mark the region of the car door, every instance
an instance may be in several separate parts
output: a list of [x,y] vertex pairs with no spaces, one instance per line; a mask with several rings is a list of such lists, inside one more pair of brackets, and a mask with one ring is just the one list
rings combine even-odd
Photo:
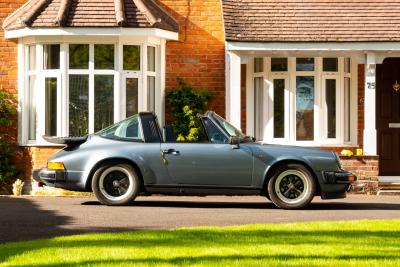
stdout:
[[[245,146],[233,146],[227,142],[227,138],[220,133],[215,129],[213,136],[209,142],[195,143],[184,143],[180,142],[172,143],[165,143],[161,144],[161,148],[165,163],[172,180],[178,184],[190,185],[231,186],[250,186],[252,183],[253,158],[251,149]],[[210,124],[211,128],[214,125]]]

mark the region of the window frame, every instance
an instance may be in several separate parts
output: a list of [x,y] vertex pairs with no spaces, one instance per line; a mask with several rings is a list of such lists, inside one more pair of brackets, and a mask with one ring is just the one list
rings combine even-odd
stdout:
[[[288,71],[274,72],[271,71],[271,58],[276,57],[283,57],[279,55],[264,57],[264,75],[266,87],[265,90],[268,90],[268,99],[266,99],[264,105],[268,106],[268,112],[264,124],[265,129],[263,142],[278,144],[288,144],[304,146],[352,146],[357,144],[357,80],[357,65],[354,56],[342,56],[322,55],[314,56],[314,71],[296,71],[296,57],[287,57],[288,61]],[[314,140],[310,141],[296,141],[296,76],[314,76],[315,91],[314,102]],[[273,115],[274,109],[273,103],[274,95],[274,79],[285,79],[285,105],[285,127],[284,138],[274,138],[274,119]],[[327,138],[327,117],[325,104],[325,79],[336,79],[336,138]],[[247,71],[248,77],[246,85],[246,94],[248,99],[246,111],[247,115],[247,134],[254,135],[255,131],[254,118],[254,111],[256,108],[254,105],[254,78],[260,75],[253,72],[255,62],[251,59],[247,65]],[[323,57],[338,57],[338,72],[323,72]],[[350,78],[350,86],[349,113],[345,115],[344,106],[345,102],[344,89],[344,77]],[[345,142],[345,116],[348,116],[351,125],[350,132],[350,140]],[[344,73],[345,58],[350,58],[350,73]],[[312,57],[309,55],[297,57]]]
[[[18,57],[19,70],[24,74],[19,76],[19,87],[21,108],[18,140],[21,145],[32,146],[58,146],[49,143],[41,137],[45,132],[45,114],[44,109],[40,104],[44,96],[44,77],[52,77],[57,76],[57,108],[58,112],[57,117],[57,136],[69,136],[69,75],[89,75],[88,105],[89,117],[88,134],[94,133],[94,75],[113,75],[114,79],[114,123],[126,118],[126,78],[138,78],[138,112],[147,111],[147,74],[155,77],[155,111],[163,123],[163,113],[164,109],[163,104],[158,98],[164,94],[164,83],[159,79],[165,76],[165,67],[159,66],[166,61],[160,57],[165,56],[165,43],[164,39],[147,37],[127,38],[121,36],[100,38],[96,37],[75,36],[70,38],[42,37],[32,37],[19,40]],[[114,69],[106,70],[100,70],[94,69],[94,44],[114,44]],[[89,56],[88,69],[69,69],[69,44],[89,44]],[[36,140],[28,140],[29,134],[29,76],[36,76]],[[140,71],[123,71],[123,45],[135,45],[140,47]],[[44,55],[43,50],[44,44],[60,44],[60,69],[43,70],[43,63]],[[147,46],[155,46],[155,60],[156,68],[154,72],[147,72]],[[35,54],[36,69],[29,71],[29,46],[35,46]]]

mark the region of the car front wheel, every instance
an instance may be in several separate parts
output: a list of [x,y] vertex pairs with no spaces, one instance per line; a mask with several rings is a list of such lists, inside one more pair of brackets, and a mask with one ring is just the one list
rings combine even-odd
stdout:
[[310,171],[302,165],[298,164],[289,164],[280,166],[276,169],[268,183],[268,193],[271,200],[274,204],[280,208],[287,209],[299,209],[308,205],[312,200],[315,194],[316,188],[316,183],[314,178]]
[[92,188],[95,195],[99,201],[103,204],[113,206],[122,205],[126,205],[132,202],[136,197],[138,193],[139,189],[139,180],[138,176],[135,171],[130,165],[124,164],[111,164],[100,167],[94,174],[92,182]]

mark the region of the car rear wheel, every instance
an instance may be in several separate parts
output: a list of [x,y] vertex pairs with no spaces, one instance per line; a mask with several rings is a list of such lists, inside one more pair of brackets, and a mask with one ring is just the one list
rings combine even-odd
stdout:
[[139,189],[139,180],[138,176],[135,171],[130,165],[124,164],[111,164],[99,168],[94,174],[92,182],[92,188],[95,195],[99,201],[103,204],[112,206],[121,205],[126,205],[132,202],[136,197],[138,193]]
[[298,164],[287,164],[281,166],[276,169],[268,183],[268,193],[271,200],[277,207],[285,209],[299,209],[308,205],[312,200],[315,194],[316,188],[316,183],[314,178],[310,171],[302,165]]

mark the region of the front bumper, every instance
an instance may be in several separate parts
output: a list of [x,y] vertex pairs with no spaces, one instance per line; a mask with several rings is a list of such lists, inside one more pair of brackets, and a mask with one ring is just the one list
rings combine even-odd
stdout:
[[357,177],[353,174],[349,172],[342,170],[340,171],[335,171],[323,172],[324,179],[326,184],[347,184],[355,182],[357,179]]
[[67,179],[67,175],[66,171],[62,170],[55,170],[44,168],[40,169],[35,169],[32,174],[33,177],[36,182],[42,183],[49,186],[54,186],[58,183],[65,183]]

